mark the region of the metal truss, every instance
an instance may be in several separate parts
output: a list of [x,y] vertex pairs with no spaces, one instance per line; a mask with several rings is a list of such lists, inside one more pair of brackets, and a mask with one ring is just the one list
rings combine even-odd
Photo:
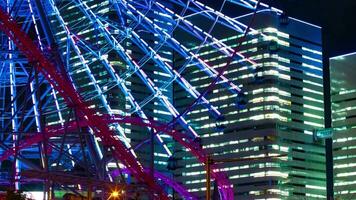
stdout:
[[[73,186],[63,185],[64,177],[55,186],[58,171],[73,171],[79,167],[84,168],[84,176],[125,185],[144,183],[153,192],[156,199],[168,199],[166,187],[171,187],[186,199],[196,199],[195,195],[188,192],[184,186],[175,182],[163,173],[150,169],[141,162],[141,156],[130,139],[130,130],[136,125],[144,136],[141,142],[146,142],[146,137],[153,133],[167,158],[173,156],[174,149],[168,145],[169,138],[175,140],[197,158],[198,162],[204,164],[210,154],[197,142],[201,140],[196,128],[185,118],[195,110],[206,110],[215,121],[225,118],[219,108],[209,97],[212,88],[227,91],[236,97],[243,92],[242,85],[224,73],[230,64],[257,67],[257,63],[240,52],[238,43],[235,47],[216,34],[215,26],[222,26],[228,29],[227,37],[239,36],[238,42],[242,43],[246,36],[265,35],[234,18],[221,13],[226,2],[252,10],[252,14],[269,8],[281,15],[281,11],[254,0],[223,0],[221,10],[216,10],[196,0],[150,0],[108,0],[104,1],[86,0],[54,1],[28,0],[23,1],[7,0],[0,3],[0,27],[1,33],[0,75],[1,151],[0,162],[11,161],[11,170],[9,184],[17,189],[26,184],[26,170],[36,170],[48,174],[52,179],[43,180],[43,188],[48,199],[52,199],[54,187],[61,187],[79,194],[78,190],[89,189],[84,179]],[[222,200],[230,200],[234,198],[233,187],[225,173],[219,169],[219,165],[213,165],[211,172],[217,183]],[[184,76],[195,67],[210,81],[205,91]],[[226,66],[218,67],[201,58],[205,51],[212,51],[227,60]],[[184,107],[177,107],[169,91],[175,86],[186,95],[188,104]],[[110,103],[113,95],[121,98],[122,107]],[[110,169],[109,163],[116,163],[115,171]],[[208,25],[201,24],[198,20],[206,20]],[[152,110],[157,110],[162,115],[152,114]],[[185,32],[184,38],[176,34]],[[185,39],[190,38],[194,45]]]

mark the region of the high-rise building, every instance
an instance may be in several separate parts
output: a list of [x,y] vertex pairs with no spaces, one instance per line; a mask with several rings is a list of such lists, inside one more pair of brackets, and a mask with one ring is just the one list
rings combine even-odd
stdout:
[[[236,56],[225,72],[225,76],[241,88],[243,94],[235,94],[224,88],[220,81],[207,95],[207,99],[223,113],[223,119],[216,120],[208,114],[208,110],[198,105],[187,115],[187,119],[202,137],[202,147],[212,154],[212,159],[225,170],[234,186],[235,195],[236,199],[322,199],[326,197],[325,166],[325,154],[323,142],[313,140],[313,130],[324,127],[323,106],[323,76],[321,40],[321,31],[320,27],[295,19],[282,16],[270,11],[261,11],[254,17],[251,28],[255,29],[242,40],[242,44],[238,45],[244,34],[237,35],[221,24],[217,25],[212,31],[221,33],[219,40],[233,49],[237,48],[244,55],[246,59]],[[178,166],[184,166],[175,171],[176,178],[191,190],[203,196],[206,189],[205,169],[202,164],[198,164],[185,150],[175,153],[180,159]],[[229,62],[229,58],[213,46],[218,43],[205,43],[199,51],[198,56],[216,70],[220,70]],[[205,91],[214,78],[208,76],[197,67],[198,63],[191,63],[183,73],[199,91]],[[192,103],[177,88],[174,93],[176,106],[183,110]],[[190,19],[197,25],[209,29],[202,19],[198,16]],[[200,49],[200,43],[187,39],[192,50]],[[246,24],[250,24],[251,14],[237,19]],[[218,163],[222,159],[238,159],[247,159],[234,162]],[[183,58],[176,57],[176,66],[184,62]],[[189,39],[188,33],[181,32],[176,34]],[[275,158],[270,156],[282,156]]]
[[334,132],[333,137],[334,177],[334,193],[336,199],[356,199],[356,172],[355,168],[356,154],[356,123],[355,119],[356,99],[356,79],[355,81],[356,53],[339,56],[330,59],[330,70],[332,113],[332,124]]

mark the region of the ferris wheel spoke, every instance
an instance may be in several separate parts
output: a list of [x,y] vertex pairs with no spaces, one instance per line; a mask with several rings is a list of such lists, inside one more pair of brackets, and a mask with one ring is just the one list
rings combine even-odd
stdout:
[[[77,42],[75,38],[75,35],[71,32],[69,27],[65,25],[66,23],[62,17],[61,17],[59,12],[58,9],[51,4],[53,6],[52,8],[56,14],[57,17],[64,30],[66,31],[67,37],[71,45],[74,49],[75,53],[76,53],[80,60],[86,73],[86,76],[89,77],[90,83],[88,83],[94,85],[95,89],[95,90],[98,94],[99,98],[107,113],[112,114],[113,114],[113,112],[100,86],[97,84],[98,82],[94,76],[88,64],[88,60],[86,60],[82,54],[82,53],[77,44]],[[121,125],[117,124],[115,126],[116,128],[119,132],[123,141],[127,148],[130,148],[131,146],[125,133],[124,130]],[[133,151],[132,153],[135,155]],[[103,58],[98,58],[101,59]]]
[[[142,16],[145,22],[146,22],[144,27],[151,31],[152,31],[158,34],[162,35],[163,39],[165,37],[169,38],[170,42],[170,45],[172,45],[172,48],[182,55],[182,56],[186,58],[190,58],[189,61],[191,60],[195,60],[198,67],[204,72],[208,74],[211,78],[215,78],[220,73],[214,69],[202,60],[199,56],[192,52],[190,50],[175,39],[156,24],[150,20],[144,17],[143,16],[142,13],[135,8],[129,4],[130,10],[139,15]],[[229,91],[231,91],[234,93],[239,93],[241,89],[224,76],[223,75],[218,77],[222,84],[223,84],[227,87]],[[180,74],[186,67],[188,63],[188,62],[179,70]],[[136,16],[130,15],[132,19],[137,20]]]
[[[106,58],[101,58],[98,54],[93,51],[92,50],[92,54],[96,56],[103,64],[106,68],[108,72],[111,76],[116,82],[117,85],[125,95],[126,96],[128,97],[129,101],[134,108],[134,109],[142,119],[148,119],[147,115],[146,115],[142,109],[143,105],[145,104],[138,103],[130,91],[125,84],[125,81],[122,79],[120,77],[113,67]],[[165,150],[168,155],[172,155],[171,151],[168,148],[163,142],[163,141],[160,135],[158,133],[157,137],[158,141],[162,144]],[[151,129],[152,128],[148,127],[147,128],[150,133]],[[127,148],[131,148],[130,144]],[[152,131],[156,132],[155,130]]]
[[[129,100],[131,103],[136,109],[141,117],[145,119],[146,118],[147,118],[146,114],[142,111],[141,107],[137,104],[135,99],[134,99],[132,94],[129,91],[126,86],[124,81],[120,79],[120,78],[106,58],[104,58],[99,55],[94,51],[87,46],[84,46],[89,50],[90,50],[93,55],[99,60],[101,61],[106,68],[113,79],[116,80],[117,83],[119,87],[123,92],[125,95],[129,97]],[[167,146],[164,144],[162,139],[158,134],[157,137],[160,142],[164,147],[169,156],[171,153]],[[129,149],[130,147],[130,146],[128,142],[125,142]],[[76,42],[84,42],[80,40],[79,40]],[[152,129],[148,127],[149,131]],[[123,137],[126,138],[126,136]]]
[[[152,92],[159,98],[162,104],[165,105],[169,112],[176,118],[179,114],[175,107],[174,107],[162,93],[154,83],[148,76],[133,59],[130,55],[126,52],[124,47],[106,30],[101,22],[88,13],[91,10],[84,10],[86,11],[86,16],[96,22],[97,22],[99,29],[106,39],[106,40],[112,44],[116,51],[123,59],[129,66],[132,70],[136,71],[138,76],[142,81],[149,89]],[[179,121],[181,125],[189,131],[195,137],[197,136],[196,132],[193,129],[185,120],[184,118],[180,117],[178,121]]]
[[[207,32],[192,23],[192,22],[177,14],[176,15],[178,20],[184,22],[179,24],[179,28],[180,27],[188,33],[197,38],[203,42],[198,48],[199,49],[208,43],[210,45],[221,52],[227,57],[231,57],[234,51],[234,49],[219,39],[215,37],[210,33],[211,31]],[[256,62],[250,59],[245,56],[240,52],[235,53],[237,54],[238,58],[235,59],[241,59],[245,62],[251,65],[256,65]],[[228,17],[220,13],[221,14],[214,17],[210,17],[210,19],[217,22],[221,22],[221,20],[228,19]],[[154,3],[164,12],[169,12],[167,13],[173,12],[161,4],[157,2],[158,3]],[[243,34],[246,30],[247,26],[241,23],[240,24],[244,26],[238,31]],[[258,33],[257,31],[253,29],[249,29],[251,33]],[[174,24],[178,22],[175,20],[170,20]],[[201,11],[201,12],[203,16],[206,12]],[[219,11],[211,10],[218,13],[219,13]],[[210,41],[209,43],[207,40],[208,38]],[[196,1],[191,1],[194,2]]]
[[[139,46],[142,51],[146,53],[146,55],[150,55],[149,57],[155,59],[152,59],[157,65],[170,74],[170,76],[174,76],[174,80],[178,80],[177,81],[187,92],[191,94],[193,98],[197,98],[200,94],[188,81],[175,70],[173,68],[170,64],[165,61],[163,61],[163,58],[156,52],[158,52],[158,48],[157,47],[153,48],[146,43],[133,29],[130,34],[132,34],[131,41],[132,41],[138,46]],[[202,104],[210,110],[217,117],[221,115],[221,113],[204,98],[202,98]],[[103,24],[100,20],[94,13],[95,12],[91,12],[92,15],[102,24]],[[91,8],[87,7],[85,3],[81,4],[81,5],[85,6],[86,11],[87,10]]]

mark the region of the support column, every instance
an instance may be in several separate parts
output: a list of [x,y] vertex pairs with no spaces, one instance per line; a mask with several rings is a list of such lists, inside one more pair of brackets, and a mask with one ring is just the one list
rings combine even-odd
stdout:
[[[14,63],[9,62],[10,76],[10,85],[11,105],[11,110],[12,118],[11,116],[12,132],[13,148],[16,148],[16,146],[18,138],[17,134],[19,129],[18,125],[17,104],[16,97],[17,93],[16,80],[16,68],[14,64]],[[18,158],[17,160],[15,155],[13,168],[14,176],[14,188],[15,190],[19,190],[19,183],[17,180],[19,177],[17,175],[20,171],[20,164]],[[8,48],[10,52],[14,49],[14,47],[13,42],[9,39],[8,44]],[[11,53],[9,53],[7,57],[11,60],[13,56]]]
[[[331,112],[332,114],[331,105],[330,82],[330,73],[329,58],[330,60],[329,44],[328,42],[330,38],[327,30],[323,29],[322,31],[323,43],[323,75],[324,97],[324,121],[326,129],[332,127],[332,119]],[[328,137],[325,141],[326,166],[326,178],[327,200],[334,200],[334,191],[333,184],[334,186],[333,155],[333,139]]]
[[[153,128],[152,128],[150,132],[150,158],[151,156],[150,163],[150,174],[153,179],[154,175],[154,138],[155,132]],[[154,196],[156,196],[152,193],[151,192],[152,196],[151,194],[151,199],[154,200]]]
[[209,154],[206,159],[206,164],[205,162],[206,168],[206,200],[210,200],[211,198],[211,174],[210,176],[211,172],[211,160]]

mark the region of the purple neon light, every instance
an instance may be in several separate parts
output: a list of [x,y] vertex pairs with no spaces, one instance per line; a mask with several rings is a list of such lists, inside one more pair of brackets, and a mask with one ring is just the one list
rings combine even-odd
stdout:
[[[167,125],[163,125],[153,121],[148,120],[144,120],[138,117],[123,117],[118,115],[114,116],[104,115],[101,117],[106,124],[111,123],[128,123],[144,127],[148,126],[157,130],[157,132],[163,132],[169,135],[178,142],[189,150],[201,163],[205,163],[207,159],[208,154],[201,148],[199,144],[194,141],[181,132],[175,130],[167,131]],[[90,126],[88,121],[82,120],[78,120],[79,124],[75,122],[70,122],[64,125],[66,126],[59,125],[53,126],[49,126],[45,129],[46,131],[46,138],[43,138],[43,134],[38,134],[32,137],[30,137],[21,141],[18,146],[17,151],[30,146],[46,139],[53,137],[58,136],[64,133],[64,129],[68,130],[66,131],[76,130],[79,125],[81,127],[86,126]],[[217,181],[219,189],[220,189],[224,199],[231,200],[233,199],[233,194],[232,185],[229,181],[225,173],[219,170],[218,166],[214,164],[211,168],[212,177]],[[0,158],[0,162],[1,161],[7,158],[15,153],[15,149],[10,149],[6,150]],[[118,139],[111,142],[119,143]]]

